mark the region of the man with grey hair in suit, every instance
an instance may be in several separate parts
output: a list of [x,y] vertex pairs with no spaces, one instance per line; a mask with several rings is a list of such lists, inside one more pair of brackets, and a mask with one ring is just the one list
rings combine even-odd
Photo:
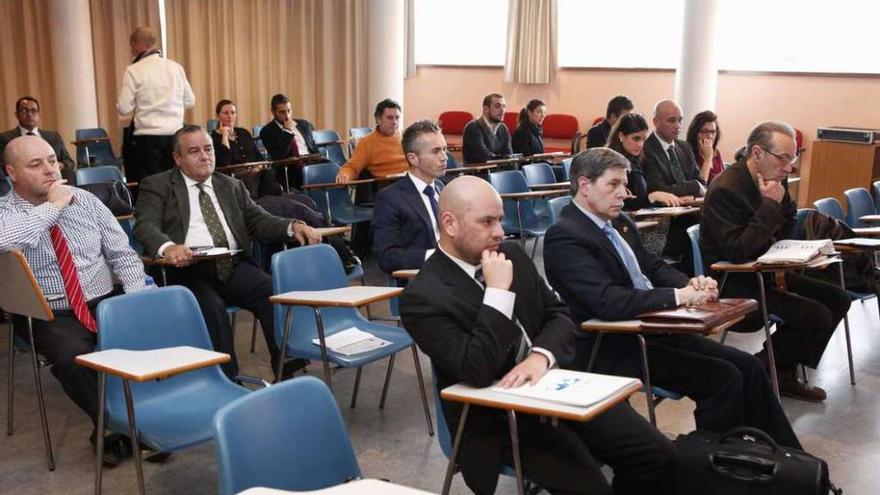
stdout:
[[[271,293],[271,277],[259,268],[252,258],[251,245],[252,238],[262,241],[288,242],[292,240],[301,245],[321,242],[317,232],[300,220],[285,219],[271,215],[253,202],[244,184],[239,180],[215,171],[215,160],[212,140],[200,126],[188,125],[177,131],[171,140],[176,168],[146,178],[141,182],[136,211],[135,235],[147,254],[168,260],[172,265],[167,269],[168,282],[186,286],[193,292],[201,307],[215,350],[232,355],[232,360],[222,368],[231,379],[237,375],[233,332],[225,308],[234,305],[249,310],[259,319],[274,366],[278,358],[279,350],[274,338],[274,322],[272,306],[268,300]],[[201,246],[224,247],[237,254],[229,257],[198,261],[193,248]],[[289,364],[285,376],[293,372]]]

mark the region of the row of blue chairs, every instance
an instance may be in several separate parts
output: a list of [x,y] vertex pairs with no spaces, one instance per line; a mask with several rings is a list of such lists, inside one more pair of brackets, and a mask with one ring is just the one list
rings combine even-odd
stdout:
[[[307,401],[303,396],[290,396],[295,388],[291,384],[272,392],[273,386],[257,397],[283,397],[299,404],[293,408],[272,408],[244,404],[251,399],[246,389],[230,382],[216,366],[154,382],[132,384],[139,441],[154,449],[171,452],[213,439],[211,421],[219,407],[242,398],[239,411],[252,411],[256,406],[266,420],[256,420],[250,412],[236,412],[231,404],[226,415],[217,415],[218,455],[220,460],[221,493],[236,493],[250,486],[271,486],[288,490],[309,490],[343,482],[349,475],[359,475],[353,453],[344,477],[338,478],[338,456],[350,449],[335,403],[324,385],[312,379],[316,383],[300,387],[314,391],[324,386],[324,392],[315,392],[320,397]],[[212,349],[199,307],[191,292],[178,286],[119,296],[102,301],[96,312],[99,326],[97,350],[117,348],[140,350],[184,346]],[[328,351],[325,354],[311,342],[318,334],[317,318],[306,307],[293,307],[292,332],[285,328],[285,308],[275,307],[275,338],[280,342],[284,358],[299,357],[320,360],[324,357],[336,368],[357,368],[356,384],[360,379],[361,367],[386,358],[389,360],[380,407],[384,404],[394,356],[399,352],[410,348],[416,371],[429,433],[433,432],[418,355],[412,340],[404,330],[367,320],[354,308],[329,308],[321,310],[324,332],[328,336],[355,325],[393,343],[391,345],[351,358]],[[337,253],[329,245],[314,245],[281,252],[273,256],[273,294],[297,290],[326,290],[349,285]],[[125,433],[129,426],[121,380],[108,376],[105,408],[109,430]],[[279,433],[288,434],[292,424],[299,438],[324,438],[322,448],[310,449],[288,439],[287,446],[279,444]],[[285,455],[293,448],[312,460],[302,460]],[[240,456],[252,455],[252,468],[243,468]],[[246,426],[231,426],[236,420],[233,417],[247,417]],[[175,332],[155,331],[175,327]],[[260,447],[252,450],[242,442]],[[326,447],[329,443],[344,450]],[[353,391],[352,407],[358,390]],[[271,424],[284,431],[266,427]]]

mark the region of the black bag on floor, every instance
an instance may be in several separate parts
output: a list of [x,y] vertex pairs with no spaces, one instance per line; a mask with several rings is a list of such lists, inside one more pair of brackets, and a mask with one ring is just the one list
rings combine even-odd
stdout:
[[108,182],[79,185],[79,187],[88,191],[95,195],[112,212],[114,216],[125,216],[133,214],[133,204],[131,195],[127,186],[124,182],[117,180]]
[[755,495],[771,494],[786,495],[826,495],[832,493],[838,495],[844,493],[830,483],[827,462],[798,449],[779,446],[766,432],[750,427],[740,427],[732,429],[721,435],[698,431],[685,435],[679,435],[675,442],[682,457],[682,475],[677,485],[677,493],[724,495],[742,494]]

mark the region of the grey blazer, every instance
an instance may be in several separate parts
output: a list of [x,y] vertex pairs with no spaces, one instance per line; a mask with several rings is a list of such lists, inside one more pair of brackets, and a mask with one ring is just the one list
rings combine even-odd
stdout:
[[[155,255],[163,244],[170,241],[176,244],[184,244],[190,219],[189,200],[183,175],[177,167],[170,170],[144,178],[139,185],[139,192],[135,212],[135,225],[134,234],[137,240],[144,248],[144,254]],[[290,220],[271,215],[251,199],[245,186],[240,180],[215,172],[212,176],[212,183],[224,217],[239,247],[251,256],[251,239],[274,242],[291,241],[287,233]]]

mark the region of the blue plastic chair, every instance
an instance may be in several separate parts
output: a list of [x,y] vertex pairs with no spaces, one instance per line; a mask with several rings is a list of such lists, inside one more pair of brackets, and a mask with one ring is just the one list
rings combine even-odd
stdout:
[[348,148],[349,156],[351,156],[356,146],[357,141],[372,132],[374,128],[368,127],[349,128],[349,135],[350,139],[348,144]]
[[571,203],[573,197],[569,196],[562,196],[553,198],[548,201],[550,213],[550,223],[556,223],[560,216],[562,209],[566,206]]
[[875,181],[872,185],[873,195],[874,199],[875,213],[880,213],[880,181]]
[[116,166],[96,166],[94,167],[80,168],[76,170],[75,176],[77,185],[83,185],[105,183],[118,180],[123,182],[125,179],[120,169]]
[[[229,381],[217,365],[155,381],[130,384],[134,401],[137,436],[141,443],[160,451],[172,452],[213,439],[212,419],[219,408],[234,400],[247,394],[248,390]],[[113,297],[103,300],[97,307],[98,337],[96,351],[111,349],[148,350],[182,346],[213,349],[201,311],[193,294],[185,287],[173,286]],[[113,431],[128,434],[129,430],[122,379],[111,375],[106,377],[105,415],[107,428]]]
[[209,134],[215,130],[219,127],[219,121],[216,119],[209,119],[206,123],[206,130]]
[[832,197],[828,197],[826,198],[822,198],[814,202],[813,204],[817,211],[821,213],[829,216],[838,220],[845,221],[842,207],[837,199]]
[[[97,141],[90,143],[77,145],[76,150],[77,163],[81,167],[115,165],[119,165],[119,160],[113,152],[111,142],[109,141]],[[80,141],[97,138],[108,138],[108,133],[102,128],[90,128],[86,129],[76,129],[75,136],[76,141]],[[91,163],[88,157],[92,157]]]
[[844,193],[847,205],[846,223],[853,228],[870,226],[858,219],[866,215],[870,215],[875,213],[874,203],[870,193],[867,189],[861,188],[853,188],[845,191]]
[[687,228],[686,232],[690,240],[693,262],[693,269],[695,277],[705,275],[705,269],[702,257],[699,240],[700,236],[700,226],[698,223]]
[[[545,162],[539,162],[531,164],[523,165],[521,168],[525,176],[527,184],[530,186],[538,184],[551,184],[557,182],[556,177],[550,165]],[[532,202],[536,213],[543,218],[550,218],[549,206],[547,199],[537,199]]]
[[259,137],[261,131],[264,126],[263,124],[256,124],[252,126],[252,134],[255,139]]
[[[346,368],[358,368],[350,407],[355,407],[362,369],[364,365],[389,357],[389,361],[380,404],[383,409],[395,355],[406,348],[411,350],[430,436],[433,432],[417,350],[411,338],[403,329],[373,322],[363,317],[357,309],[344,307],[316,308],[301,306],[292,307],[274,304],[275,336],[281,350],[281,360],[291,357],[322,361],[325,381],[332,387],[330,365]],[[279,252],[272,256],[273,295],[293,291],[318,291],[348,287],[348,282],[338,255],[332,247],[326,244],[316,244]],[[326,350],[312,342],[322,330],[325,337],[351,327],[356,327],[388,342],[391,344],[368,352],[347,356]],[[274,363],[276,376],[280,375],[281,363]],[[286,328],[288,312],[292,311],[291,325]]]
[[323,149],[328,160],[334,163],[340,167],[344,165],[347,160],[343,149],[340,143],[341,139],[336,130],[312,130],[312,136],[318,149]]
[[[551,224],[548,218],[543,218],[537,214],[531,201],[525,200],[520,201],[510,200],[503,200],[504,216],[502,224],[505,234],[516,234],[520,236],[521,241],[524,245],[526,237],[534,237],[535,241],[531,253],[533,259],[537,247],[538,239],[544,235]],[[521,171],[502,171],[489,173],[489,181],[499,194],[525,192],[529,191],[525,177]]]
[[288,380],[272,387],[257,391],[228,404],[218,411],[214,421],[218,460],[219,490],[220,495],[231,495],[258,486],[291,491],[311,491],[333,486],[361,476],[355,453],[334,397],[326,385],[316,378],[307,376]]
[[807,218],[811,212],[815,212],[816,210],[812,208],[801,208],[797,210],[795,219],[796,219],[795,226],[792,233],[792,238],[800,240],[804,240],[805,238],[804,224]]
[[[342,187],[328,190],[308,190],[307,194],[315,201],[319,209],[327,215],[327,220],[333,223],[347,225],[368,221],[372,219],[373,209],[354,205],[347,188]],[[340,167],[336,164],[324,162],[316,164],[307,165],[303,167],[303,185],[327,183],[334,183]]]
[[570,172],[571,165],[572,161],[572,158],[567,158],[562,161],[562,166],[564,178],[565,181],[570,180],[571,177]]

